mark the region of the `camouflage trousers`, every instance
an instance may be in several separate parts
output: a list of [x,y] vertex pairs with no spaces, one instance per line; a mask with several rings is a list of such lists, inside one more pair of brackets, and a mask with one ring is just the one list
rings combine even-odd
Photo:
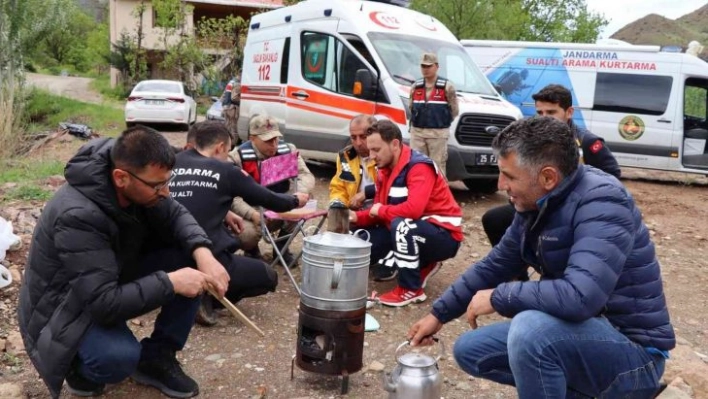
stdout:
[[437,129],[411,127],[410,132],[410,144],[411,148],[420,152],[426,155],[433,160],[443,176],[446,176],[446,167],[448,155],[448,146],[449,128]]
[[237,105],[229,105],[224,108],[222,112],[225,119],[225,124],[231,135],[232,139],[232,145],[236,145],[240,142],[237,129],[237,123],[238,123],[240,107]]

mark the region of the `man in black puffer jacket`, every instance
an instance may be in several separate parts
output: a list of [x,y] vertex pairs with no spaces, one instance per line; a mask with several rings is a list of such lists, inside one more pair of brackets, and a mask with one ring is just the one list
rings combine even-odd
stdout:
[[[30,359],[55,398],[59,396],[64,378],[71,393],[81,396],[94,396],[101,393],[106,383],[116,383],[132,375],[136,381],[154,386],[170,397],[190,397],[198,394],[198,384],[183,372],[175,357],[175,352],[182,349],[190,332],[199,303],[195,297],[209,288],[223,295],[228,284],[228,275],[222,265],[212,256],[210,240],[186,209],[170,198],[169,189],[175,157],[166,139],[152,129],[138,126],[127,130],[117,139],[94,140],[82,147],[65,167],[66,183],[47,204],[35,229],[19,300],[20,330]],[[138,342],[126,324],[127,320],[149,312],[162,306],[151,336]],[[185,252],[172,258],[163,258],[148,242],[151,237],[179,243]],[[196,265],[197,269],[184,266]]]

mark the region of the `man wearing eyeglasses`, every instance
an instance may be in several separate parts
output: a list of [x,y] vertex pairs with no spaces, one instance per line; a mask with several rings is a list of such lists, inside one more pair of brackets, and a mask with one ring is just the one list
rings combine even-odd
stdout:
[[[54,397],[59,397],[65,378],[69,393],[80,396],[100,395],[106,384],[118,383],[130,376],[137,382],[156,387],[168,396],[185,398],[198,395],[198,384],[184,373],[174,354],[185,346],[199,305],[198,296],[208,290],[224,296],[230,277],[209,250],[213,243],[185,208],[170,198],[169,187],[175,155],[167,140],[154,130],[143,126],[127,129],[118,139],[98,139],[87,144],[66,164],[65,172],[66,182],[46,205],[35,228],[20,296],[18,313],[20,329],[29,357]],[[161,307],[152,335],[139,342],[128,327],[126,321]],[[180,246],[184,253],[168,257],[158,250],[158,241]]]
[[410,130],[410,147],[426,155],[433,160],[445,177],[446,174],[446,164],[448,155],[447,148],[450,126],[455,117],[459,114],[459,110],[456,92],[452,82],[438,75],[439,66],[437,54],[433,53],[424,53],[421,60],[421,71],[423,78],[416,81],[411,90],[409,106],[411,111]]

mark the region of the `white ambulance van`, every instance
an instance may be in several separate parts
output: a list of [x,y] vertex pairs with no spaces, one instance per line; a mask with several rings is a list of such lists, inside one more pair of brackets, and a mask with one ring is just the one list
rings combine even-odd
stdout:
[[697,57],[684,53],[664,52],[657,46],[636,46],[625,43],[618,45],[462,40],[463,46],[501,94],[522,110],[525,117],[536,114],[532,95],[548,84],[560,84],[570,89],[574,99],[574,122],[604,138],[621,166],[704,174],[708,174],[708,117],[707,112],[708,90],[708,64]]
[[420,59],[424,52],[436,51],[440,62],[440,74],[453,82],[457,90],[461,115],[453,121],[449,142],[448,179],[463,180],[478,189],[486,184],[495,191],[498,170],[490,145],[495,133],[522,116],[520,111],[501,97],[471,59],[462,46],[444,25],[432,17],[405,8],[373,1],[341,0],[307,0],[297,4],[252,16],[244,52],[240,114],[238,130],[242,139],[247,139],[248,119],[255,114],[267,113],[277,118],[287,141],[295,144],[307,158],[332,161],[349,140],[348,123],[353,116],[360,113],[386,117],[397,123],[407,138],[409,118],[408,99],[412,83],[420,77]]

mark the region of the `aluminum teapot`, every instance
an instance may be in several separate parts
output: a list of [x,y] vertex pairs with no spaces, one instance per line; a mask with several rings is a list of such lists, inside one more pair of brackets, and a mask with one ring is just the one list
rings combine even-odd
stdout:
[[403,342],[396,350],[396,356],[397,364],[390,374],[387,373],[383,375],[383,386],[385,390],[389,392],[389,399],[441,399],[442,378],[439,371],[438,362],[443,355],[445,349],[443,344],[438,338],[433,339],[440,344],[440,352],[436,358],[420,353],[409,353],[399,356],[399,351],[404,347],[409,345],[409,341]]

